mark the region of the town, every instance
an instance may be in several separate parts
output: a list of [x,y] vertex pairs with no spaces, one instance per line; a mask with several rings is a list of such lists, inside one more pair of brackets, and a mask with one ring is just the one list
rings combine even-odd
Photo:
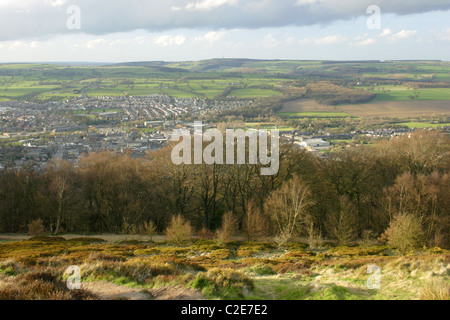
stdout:
[[[166,146],[174,129],[192,129],[194,124],[179,119],[193,119],[207,115],[214,117],[224,111],[251,106],[254,101],[247,99],[209,100],[197,98],[175,98],[165,95],[142,96],[83,98],[58,102],[39,103],[24,101],[0,102],[0,142],[13,141],[0,148],[0,169],[11,163],[19,167],[30,161],[37,167],[43,169],[49,160],[54,159],[70,160],[76,164],[83,154],[105,150],[110,150],[119,153],[128,153],[135,157],[144,156],[148,150],[156,150]],[[351,131],[343,134],[332,134],[319,130],[306,132],[295,129],[282,132],[282,138],[291,140],[296,145],[323,156],[323,152],[332,149],[332,140],[352,140],[355,136],[378,137],[390,137],[407,134],[415,129],[385,127],[380,129]],[[208,123],[207,127],[215,127],[216,123]]]
[[20,102],[0,102],[0,109],[0,140],[10,140],[14,142],[5,147],[0,149],[0,169],[7,163],[12,162],[18,166],[22,165],[26,162],[31,161],[38,167],[43,168],[49,160],[55,158],[59,159],[70,160],[76,163],[81,155],[90,152],[97,152],[103,150],[112,150],[120,153],[129,152],[135,157],[143,156],[148,150],[155,150],[165,146],[173,130],[177,128],[186,128],[190,126],[187,122],[175,120],[182,115],[188,115],[192,117],[201,116],[206,113],[216,114],[224,110],[228,110],[251,105],[252,100],[220,101],[211,101],[203,99],[181,98],[174,98],[162,95],[147,95],[149,96],[82,98],[70,101],[42,103]]

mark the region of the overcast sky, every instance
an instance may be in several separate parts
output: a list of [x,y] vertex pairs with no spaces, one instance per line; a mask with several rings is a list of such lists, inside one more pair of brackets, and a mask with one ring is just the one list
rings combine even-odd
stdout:
[[[345,60],[376,59],[431,59],[450,60],[450,0],[227,0],[0,0],[0,62],[28,62],[73,61],[114,62],[162,60],[169,61],[197,60],[215,58],[297,59],[322,59]],[[379,20],[373,4],[379,8],[381,14]]]

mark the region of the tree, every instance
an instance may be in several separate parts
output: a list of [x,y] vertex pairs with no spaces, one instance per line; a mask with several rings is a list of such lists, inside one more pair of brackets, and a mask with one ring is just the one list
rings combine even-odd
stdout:
[[69,192],[74,174],[75,174],[73,166],[70,162],[62,160],[54,160],[47,165],[47,175],[50,180],[49,190],[52,201],[55,205],[54,220],[50,227],[52,234],[58,234],[66,212],[66,203],[69,199],[71,195]]
[[31,236],[37,236],[41,235],[45,233],[45,228],[41,219],[39,219],[29,223],[27,227],[28,231],[28,234]]
[[339,245],[347,245],[350,241],[355,240],[357,234],[357,230],[358,222],[356,212],[351,202],[347,196],[341,196],[339,199],[339,203],[337,208],[331,213],[328,219],[327,228],[329,233],[337,240]]
[[216,236],[219,243],[225,243],[231,240],[231,237],[237,233],[238,229],[238,222],[235,216],[232,212],[228,212],[223,215],[221,228],[216,232]]
[[256,206],[253,201],[250,201],[247,207],[246,214],[244,220],[244,229],[247,234],[249,241],[253,241],[258,240],[267,235],[269,231],[268,229],[268,225],[266,217],[262,213]]
[[292,239],[298,232],[302,224],[305,225],[309,217],[308,208],[312,203],[311,198],[311,194],[307,185],[296,175],[292,179],[282,185],[280,189],[273,191],[265,203],[265,211],[269,216],[274,226],[277,242],[280,244],[284,244],[292,240]]
[[156,227],[153,221],[150,220],[149,222],[144,222],[144,229],[147,234],[150,238],[150,241],[153,241],[153,236],[155,236],[157,231]]

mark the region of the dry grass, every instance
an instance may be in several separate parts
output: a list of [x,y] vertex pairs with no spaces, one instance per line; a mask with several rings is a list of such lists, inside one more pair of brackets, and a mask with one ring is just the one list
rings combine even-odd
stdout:
[[[0,244],[0,279],[1,299],[92,299],[93,295],[70,292],[61,278],[69,265],[79,265],[82,272],[82,283],[93,283],[107,282],[149,291],[159,287],[176,286],[190,288],[197,279],[197,289],[209,298],[241,299],[249,295],[252,288],[256,290],[256,298],[264,297],[264,292],[246,281],[256,279],[258,286],[265,285],[262,278],[267,277],[269,286],[283,286],[268,290],[275,293],[285,289],[289,297],[331,298],[396,299],[415,299],[421,298],[443,297],[441,288],[434,284],[424,284],[429,279],[448,279],[450,267],[450,253],[443,249],[423,249],[410,256],[396,256],[385,246],[351,247],[337,247],[325,249],[308,250],[303,243],[290,243],[281,249],[269,242],[232,242],[220,245],[215,240],[198,240],[190,246],[179,246],[168,243],[160,243],[125,245],[100,243],[92,243],[79,239],[72,241],[59,238],[49,239],[41,237],[28,241]],[[378,292],[369,292],[366,286],[368,265],[376,265],[382,269],[382,289]],[[303,282],[300,287],[314,285],[318,291],[302,291],[304,296],[295,293],[294,287],[289,287],[289,281],[282,280],[290,278]],[[326,291],[322,297],[320,289]],[[130,299],[137,295],[130,294]]]
[[420,299],[423,300],[450,300],[450,285],[443,280],[441,279],[430,279],[420,291]]
[[17,276],[14,280],[9,282],[0,289],[0,300],[94,300],[98,298],[90,292],[84,289],[78,290],[72,290],[68,289],[66,283],[51,272],[32,272]]

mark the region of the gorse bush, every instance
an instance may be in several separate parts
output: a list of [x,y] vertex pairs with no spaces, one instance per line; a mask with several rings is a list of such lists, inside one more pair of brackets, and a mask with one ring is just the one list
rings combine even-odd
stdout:
[[167,240],[174,243],[179,244],[191,238],[193,234],[193,229],[190,223],[186,220],[180,215],[175,215],[177,216],[173,216],[165,232],[166,232]]
[[44,227],[42,219],[38,219],[29,223],[27,227],[28,233],[28,235],[33,236],[38,236],[43,235],[46,231],[45,227]]
[[422,223],[420,218],[415,215],[411,214],[400,214],[395,216],[393,220],[386,231],[382,236],[381,240],[387,240],[388,245],[394,248],[399,250],[401,254],[406,254],[418,248],[422,247],[424,240],[424,233],[422,229]]

